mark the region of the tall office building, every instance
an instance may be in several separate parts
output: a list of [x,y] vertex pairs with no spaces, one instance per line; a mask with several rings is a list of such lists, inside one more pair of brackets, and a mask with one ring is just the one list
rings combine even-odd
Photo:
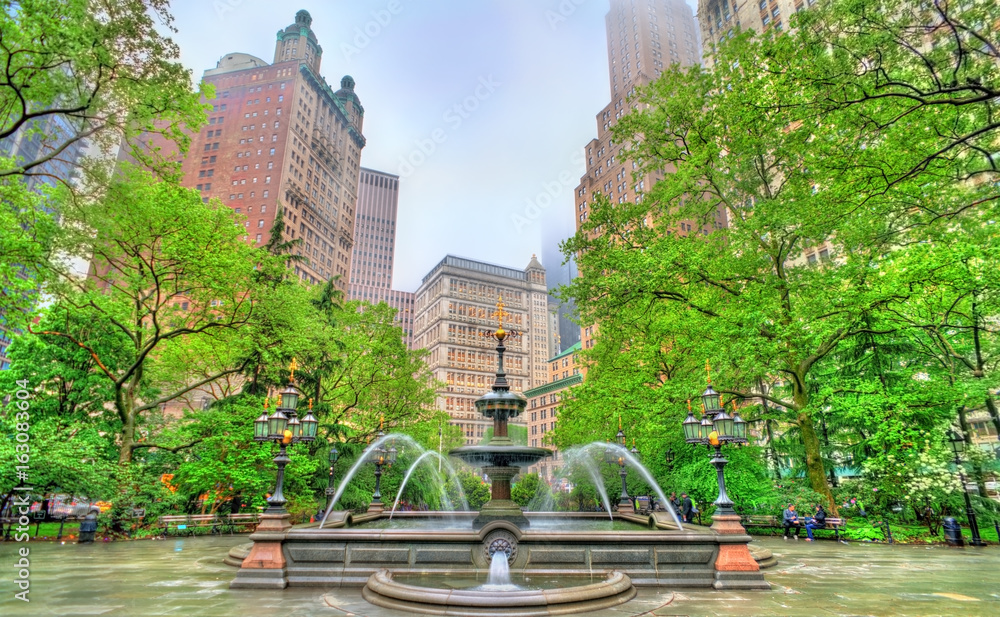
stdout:
[[[436,405],[451,416],[452,422],[462,428],[467,444],[478,443],[493,423],[476,412],[473,403],[480,396],[491,389],[497,366],[496,342],[481,334],[497,325],[497,301],[502,295],[505,328],[521,331],[522,336],[507,340],[504,364],[512,390],[520,392],[548,382],[548,319],[545,271],[534,255],[524,270],[516,269],[448,255],[426,275],[416,293],[414,329],[414,347],[429,350],[428,363],[435,379],[446,384],[437,394]],[[525,418],[511,420],[524,425]]]
[[391,289],[394,264],[395,238],[399,182],[398,176],[361,167],[360,171],[353,252],[352,256],[348,297],[353,300],[361,300],[373,303],[385,302],[397,310],[397,323],[404,329],[404,339],[408,347],[412,349],[413,293]]
[[386,289],[391,289],[399,188],[398,176],[364,168],[360,169],[353,254],[350,275],[351,294],[362,286]]
[[[80,131],[73,121],[63,115],[49,115],[29,123],[0,141],[0,157],[11,158],[18,162],[33,161],[51,154]],[[88,144],[83,140],[76,140],[71,143],[57,156],[32,170],[32,175],[26,175],[15,181],[23,182],[30,191],[40,191],[59,182],[75,182],[77,163]],[[7,350],[16,332],[7,327],[4,313],[0,310],[0,370],[6,370],[10,365]],[[26,281],[28,276],[22,269],[19,276]]]
[[[700,56],[697,26],[691,8],[682,0],[611,0],[611,8],[606,17],[611,102],[597,116],[598,137],[585,146],[586,172],[576,189],[575,198],[577,229],[586,221],[595,195],[600,194],[620,203],[639,200],[643,192],[662,176],[665,170],[633,179],[634,164],[621,156],[622,144],[612,144],[611,127],[630,110],[627,97],[634,93],[635,87],[647,84],[658,77],[667,66],[675,63],[685,66],[697,64]],[[593,327],[586,327],[580,332],[584,350],[593,346]]]
[[[294,23],[278,32],[272,64],[247,53],[229,53],[202,75],[205,82],[216,86],[215,98],[207,101],[212,107],[207,125],[192,138],[189,154],[181,162],[184,185],[199,190],[206,201],[215,196],[246,218],[247,240],[258,245],[266,243],[279,206],[285,209],[285,240],[302,239],[302,244],[294,252],[308,259],[295,265],[296,275],[313,284],[341,275],[338,284],[346,294],[350,274],[361,151],[366,144],[362,132],[364,110],[354,90],[355,80],[345,75],[336,90],[320,75],[322,53],[308,11],[297,11]],[[156,137],[152,142],[167,154],[173,146]]]
[[733,0],[699,0],[697,14],[703,46],[703,60],[706,66],[711,66],[716,48],[723,41],[735,35],[739,30],[751,30],[762,32],[787,28],[789,17],[794,13],[814,4],[817,0],[744,0],[740,2]]

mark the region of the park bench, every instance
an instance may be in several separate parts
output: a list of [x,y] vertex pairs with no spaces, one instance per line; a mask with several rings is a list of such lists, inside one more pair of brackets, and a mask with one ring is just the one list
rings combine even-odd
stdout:
[[[745,528],[751,527],[784,529],[783,521],[780,517],[771,515],[741,515],[741,522]],[[823,530],[830,530],[834,531],[836,540],[841,541],[841,530],[846,527],[846,523],[845,519],[838,517],[827,517]],[[821,531],[818,529],[813,532]]]
[[161,536],[165,537],[168,531],[172,529],[179,531],[187,531],[189,535],[193,535],[194,531],[199,528],[209,528],[212,534],[218,533],[221,522],[216,515],[170,515],[166,516],[160,516],[158,520],[159,525],[162,529]]
[[231,534],[237,529],[248,528],[252,531],[259,522],[259,514],[255,513],[240,513],[236,514],[230,514],[225,517],[224,528],[228,528]]

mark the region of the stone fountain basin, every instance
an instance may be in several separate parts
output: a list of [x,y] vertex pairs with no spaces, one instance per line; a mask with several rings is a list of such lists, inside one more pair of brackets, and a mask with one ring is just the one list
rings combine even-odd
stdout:
[[475,445],[461,447],[450,451],[450,455],[458,458],[475,467],[488,467],[492,466],[501,467],[527,467],[552,454],[551,450],[544,448],[520,446]]
[[612,572],[601,582],[550,589],[534,589],[498,592],[427,587],[402,583],[395,580],[389,570],[383,569],[372,574],[361,593],[366,601],[379,606],[423,614],[441,614],[461,616],[499,615],[522,617],[568,614],[574,614],[616,606],[630,600],[637,594],[629,577],[622,572]]

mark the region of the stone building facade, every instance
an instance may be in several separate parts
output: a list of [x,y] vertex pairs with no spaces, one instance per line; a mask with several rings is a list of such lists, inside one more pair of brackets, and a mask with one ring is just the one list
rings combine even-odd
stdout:
[[528,468],[528,472],[537,473],[548,482],[552,482],[562,464],[561,456],[558,449],[549,441],[549,433],[555,428],[560,404],[565,390],[582,383],[583,379],[580,368],[578,355],[581,349],[581,342],[577,343],[548,360],[548,382],[524,392],[528,402],[527,410],[528,446],[545,447],[553,451],[553,455]]
[[[436,405],[451,416],[452,423],[461,427],[467,444],[478,443],[492,423],[474,410],[474,401],[491,388],[496,370],[495,341],[481,335],[491,327],[496,328],[497,299],[502,296],[505,314],[504,327],[523,332],[520,337],[508,339],[505,366],[512,391],[522,392],[547,381],[548,320],[545,270],[534,256],[523,270],[448,255],[423,278],[415,297],[414,347],[428,349],[428,362],[435,379],[445,384],[437,393]],[[511,423],[524,425],[524,418],[516,418]]]

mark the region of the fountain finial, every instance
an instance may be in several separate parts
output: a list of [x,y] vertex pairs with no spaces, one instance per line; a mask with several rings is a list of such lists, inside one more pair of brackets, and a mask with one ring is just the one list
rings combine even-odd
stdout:
[[511,313],[505,310],[505,304],[501,293],[498,297],[495,311],[491,313],[490,317],[497,319],[497,329],[481,332],[481,335],[495,339],[502,345],[504,340],[509,339],[521,337],[521,332],[513,329],[504,329],[503,324],[505,318],[511,317]]

